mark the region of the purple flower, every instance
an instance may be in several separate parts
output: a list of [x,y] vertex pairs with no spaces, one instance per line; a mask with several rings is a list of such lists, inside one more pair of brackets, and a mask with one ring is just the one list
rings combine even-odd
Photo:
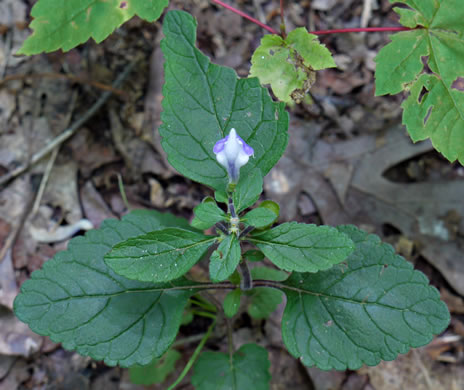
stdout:
[[228,173],[230,183],[237,183],[238,181],[240,168],[248,162],[250,156],[253,156],[254,152],[253,148],[248,145],[236,132],[236,131],[233,127],[227,136],[216,143],[213,149],[213,151],[216,155],[217,160],[221,165],[225,167]]

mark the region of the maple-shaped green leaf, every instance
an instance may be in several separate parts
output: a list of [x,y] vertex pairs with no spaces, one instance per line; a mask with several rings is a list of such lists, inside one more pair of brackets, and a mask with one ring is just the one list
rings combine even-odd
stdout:
[[166,228],[128,239],[115,245],[111,251],[105,255],[105,263],[118,274],[130,279],[148,282],[164,282],[176,279],[188,272],[193,265],[197,263],[217,238],[213,236],[206,236],[202,234],[178,228]]
[[[376,95],[395,94],[403,90],[410,91],[409,97],[402,105],[404,110],[403,121],[414,142],[430,138],[434,147],[452,162],[457,160],[464,165],[464,91],[460,82],[464,77],[464,8],[461,0],[402,0],[390,2],[400,2],[411,8],[394,8],[401,17],[399,22],[408,27],[417,29],[402,32],[392,35],[391,42],[381,50],[376,58]],[[424,62],[429,66],[425,69]]]
[[104,262],[104,255],[119,241],[171,225],[177,221],[182,225],[189,224],[185,220],[153,211],[137,211],[125,216],[121,221],[113,220],[105,220],[100,229],[87,232],[85,236],[80,236],[71,240],[66,251],[58,252],[54,258],[46,262],[41,270],[33,272],[30,279],[22,285],[21,290],[14,303],[14,310],[19,319],[28,324],[33,331],[41,335],[48,336],[55,342],[61,342],[65,349],[75,350],[80,354],[104,361],[109,365],[131,366],[137,364],[147,364],[155,358],[162,356],[175,339],[187,301],[193,293],[184,287],[193,283],[182,279],[166,284],[146,283],[128,280],[114,273]]
[[292,222],[279,225],[270,230],[247,237],[246,240],[256,245],[265,255],[268,259],[281,269],[288,271],[311,272],[316,272],[327,269],[345,260],[354,249],[353,243],[349,237],[343,233],[332,227],[311,225],[300,223]]
[[247,389],[260,390],[269,390],[269,384],[271,377],[269,372],[270,364],[268,357],[268,352],[262,347],[255,344],[246,344],[234,353],[231,360],[228,354],[217,352],[203,352],[194,366],[194,372],[192,378],[192,383],[196,390],[243,390]]
[[273,91],[277,98],[288,103],[301,100],[315,81],[315,71],[336,66],[329,50],[319,42],[316,35],[308,33],[307,29],[302,27],[291,31],[285,39],[277,35],[266,35],[262,38],[261,43],[252,56],[252,65],[250,71],[250,76],[259,78],[261,84],[270,84]]
[[167,154],[169,162],[183,175],[223,192],[228,186],[228,178],[225,168],[217,162],[213,149],[215,143],[227,135],[231,128],[235,128],[239,136],[254,149],[254,155],[240,170],[240,181],[256,169],[263,178],[282,156],[288,142],[288,114],[283,103],[274,103],[265,88],[261,87],[256,78],[239,79],[233,69],[213,64],[195,46],[197,24],[193,16],[181,11],[170,11],[165,16],[163,26],[165,37],[160,44],[165,57],[165,77],[162,119],[163,123],[159,130],[162,137],[162,145]]
[[209,271],[211,280],[216,282],[225,280],[236,270],[241,258],[241,254],[240,243],[235,235],[231,234],[232,235],[225,236],[218,247],[211,256],[210,260]]
[[412,347],[422,346],[430,342],[435,335],[443,331],[448,325],[450,318],[447,307],[440,299],[439,292],[430,285],[425,275],[413,269],[412,265],[403,258],[395,253],[391,246],[381,242],[377,236],[368,234],[352,226],[342,226],[337,229],[349,236],[356,244],[356,249],[345,262],[329,270],[311,274],[293,273],[285,283],[286,287],[287,303],[282,321],[282,333],[284,342],[291,354],[300,359],[306,365],[311,366],[315,365],[324,370],[336,369],[340,370],[357,369],[364,364],[372,366],[379,364],[381,360],[393,360],[401,353],[405,353]]
[[163,10],[168,4],[169,0],[38,0],[32,9],[31,14],[33,18],[30,27],[33,31],[32,35],[26,40],[17,54],[24,54],[29,55],[61,49],[67,51],[92,38],[98,43],[108,37],[113,31],[135,15],[151,22],[159,18]]

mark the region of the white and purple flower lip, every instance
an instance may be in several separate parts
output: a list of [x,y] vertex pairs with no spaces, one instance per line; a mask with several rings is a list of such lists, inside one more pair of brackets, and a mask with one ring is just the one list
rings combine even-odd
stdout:
[[238,181],[240,168],[248,162],[250,156],[254,156],[254,151],[252,147],[245,143],[245,141],[239,136],[234,128],[232,128],[227,136],[216,143],[213,149],[213,151],[216,155],[217,160],[221,165],[225,167],[228,173],[230,183],[237,183]]

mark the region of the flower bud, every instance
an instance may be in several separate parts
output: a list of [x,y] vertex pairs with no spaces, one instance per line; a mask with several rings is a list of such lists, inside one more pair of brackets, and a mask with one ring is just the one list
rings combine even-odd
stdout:
[[221,165],[225,167],[228,173],[230,183],[237,183],[239,178],[239,169],[248,162],[250,156],[253,156],[254,152],[253,148],[246,144],[241,137],[237,134],[235,129],[233,127],[227,136],[216,143],[213,149],[213,151],[216,155],[217,160]]

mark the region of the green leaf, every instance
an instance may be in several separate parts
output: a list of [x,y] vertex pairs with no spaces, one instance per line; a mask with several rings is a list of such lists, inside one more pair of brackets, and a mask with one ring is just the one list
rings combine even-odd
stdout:
[[279,204],[273,201],[269,200],[264,200],[260,205],[259,207],[263,207],[267,208],[275,213],[277,216],[278,217],[280,212],[280,208]]
[[442,332],[448,325],[450,318],[446,305],[441,301],[438,291],[430,285],[424,274],[414,270],[411,264],[395,253],[390,245],[382,243],[377,236],[369,235],[353,226],[338,227],[340,231],[350,236],[357,246],[344,265],[336,266],[329,270],[313,274],[302,274],[294,273],[284,284],[288,286],[286,290],[287,304],[282,321],[282,331],[284,343],[292,355],[301,359],[304,364],[310,366],[314,365],[324,370],[336,369],[341,370],[349,369],[356,370],[364,364],[371,366],[376,365],[382,360],[394,360],[399,353],[404,354],[412,347],[422,346],[430,342],[435,334]]
[[150,22],[154,21],[159,18],[164,9],[168,4],[168,0],[67,0],[65,5],[61,0],[38,0],[32,9],[31,15],[34,19],[29,26],[34,32],[25,42],[17,54],[24,54],[29,55],[61,49],[67,51],[92,38],[98,43],[108,37],[113,31],[135,15]]
[[391,43],[381,49],[375,60],[377,62],[376,69],[376,96],[388,94],[396,94],[400,92],[405,88],[407,84],[412,82],[423,69],[422,56],[428,55],[428,51],[427,40],[421,29],[417,30],[400,32],[391,36]]
[[[263,190],[263,179],[260,170],[256,169],[245,176],[241,175],[236,188],[232,195],[236,211],[238,213],[251,206],[258,200]],[[225,191],[215,191],[215,199],[219,202],[228,204],[228,197]]]
[[176,290],[172,287],[193,283],[182,280],[171,282],[168,286],[164,284],[145,283],[128,280],[114,273],[105,263],[103,257],[119,241],[161,228],[165,215],[154,211],[137,211],[125,216],[121,221],[113,220],[105,220],[100,229],[87,232],[85,236],[80,236],[71,240],[66,251],[58,252],[54,258],[46,262],[41,270],[33,272],[30,279],[22,285],[21,290],[14,303],[14,310],[19,319],[28,324],[33,331],[41,335],[48,336],[55,342],[61,342],[65,349],[75,350],[82,355],[89,356],[97,360],[104,360],[107,365],[130,366],[136,364],[143,365],[164,354],[176,337],[184,308],[192,292],[188,289]]
[[236,73],[230,68],[215,65],[195,47],[196,31],[196,22],[192,16],[182,11],[170,11],[165,16],[163,29],[165,37],[161,44],[165,59],[165,77],[162,119],[163,123],[159,130],[162,137],[162,145],[167,154],[169,162],[183,175],[223,192],[229,182],[226,171],[216,160],[213,150],[215,143],[226,136],[232,127],[254,150],[254,156],[240,171],[240,177],[245,177],[255,169],[259,169],[261,176],[266,175],[284,153],[288,140],[288,115],[283,104],[274,103],[266,90],[260,86],[258,79],[238,79]]
[[232,363],[229,359],[228,354],[217,352],[203,352],[195,365],[192,379],[192,383],[196,390],[242,390],[246,389],[261,390],[269,390],[269,384],[271,377],[269,372],[270,364],[267,351],[262,347],[255,344],[245,344],[233,356]]
[[[460,0],[426,0],[419,2],[412,0],[398,1],[407,5],[412,9],[394,8],[401,15],[400,22],[409,27],[422,27],[415,30],[401,32],[391,36],[392,42],[383,48],[376,58],[376,95],[395,94],[404,90],[412,92],[402,106],[404,110],[403,121],[412,139],[416,141],[430,138],[435,148],[452,162],[457,160],[464,165],[464,90],[454,84],[464,77],[464,9]],[[431,74],[424,69],[423,59],[425,59]]]
[[[246,294],[251,298],[247,310],[251,317],[258,319],[268,318],[276,308],[282,301],[283,292],[273,288],[267,288],[259,287],[251,290]],[[288,274],[282,271],[266,267],[256,267],[250,270],[253,280],[261,279],[275,281],[283,281],[288,278]]]
[[327,269],[345,260],[354,250],[353,242],[344,234],[329,226],[318,226],[293,222],[282,224],[270,230],[247,237],[247,240],[255,244],[265,255],[268,259],[281,269],[288,271],[311,272],[316,272]]
[[181,353],[173,349],[169,349],[160,359],[156,359],[146,366],[141,366],[137,365],[129,368],[130,381],[134,384],[143,385],[147,385],[162,383],[170,373],[174,371],[176,362],[182,357]]
[[163,282],[176,279],[188,272],[193,265],[197,263],[217,238],[178,228],[167,228],[128,239],[115,245],[111,251],[105,255],[105,261],[116,273],[127,278],[142,281]]
[[256,228],[263,228],[272,225],[279,216],[272,210],[266,207],[257,207],[246,214],[241,220],[245,225],[253,226]]
[[305,27],[301,27],[290,32],[285,40],[277,35],[266,35],[261,39],[261,44],[256,50],[252,57],[252,65],[250,71],[250,76],[259,78],[262,84],[270,84],[276,97],[285,102],[289,103],[294,100],[298,102],[302,100],[304,96],[315,81],[315,70],[337,67],[329,50],[319,42],[316,35],[308,33]]
[[211,256],[209,268],[210,278],[214,282],[226,280],[236,269],[241,259],[241,253],[240,244],[236,236],[231,234],[232,235],[225,236],[223,240]]
[[253,262],[257,262],[262,261],[265,257],[263,253],[259,250],[247,250],[243,255],[244,258],[248,260]]
[[225,220],[228,218],[224,211],[220,209],[214,201],[207,200],[203,202],[194,208],[194,217],[191,223],[192,226],[196,228],[201,230],[205,230],[216,224],[217,222]]
[[261,267],[255,267],[250,270],[253,280],[261,279],[265,280],[278,281],[283,281],[287,279],[288,278],[288,274],[286,272],[279,270],[263,266],[259,266]]
[[240,307],[240,302],[242,294],[242,292],[240,289],[236,288],[228,293],[224,299],[223,304],[224,312],[226,316],[230,318],[237,314],[238,311]]

